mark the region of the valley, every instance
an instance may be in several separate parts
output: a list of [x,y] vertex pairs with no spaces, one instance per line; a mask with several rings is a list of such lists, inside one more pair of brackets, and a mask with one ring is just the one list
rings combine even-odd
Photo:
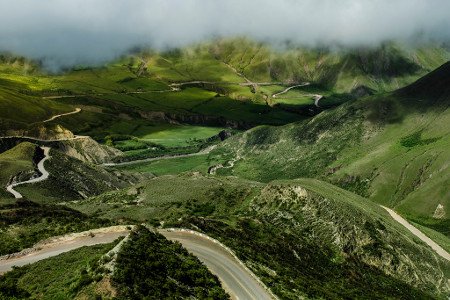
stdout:
[[7,53],[0,55],[0,271],[0,298],[12,298],[140,299],[151,293],[155,298],[240,299],[446,299],[450,294],[450,166],[450,88],[450,52],[445,46],[432,44],[413,48],[389,42],[374,48],[317,49],[298,47],[279,49],[245,38],[213,40],[167,51],[140,48],[102,66],[76,66],[53,74],[46,71],[35,61]]

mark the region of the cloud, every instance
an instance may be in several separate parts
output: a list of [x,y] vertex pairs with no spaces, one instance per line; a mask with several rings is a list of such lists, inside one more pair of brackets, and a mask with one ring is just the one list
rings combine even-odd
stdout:
[[0,0],[0,50],[9,51],[34,58],[45,58],[62,65],[102,62],[113,58],[134,46],[149,46],[157,48],[176,47],[217,36],[247,35],[255,39],[274,42],[291,41],[298,44],[315,45],[320,44],[369,45],[392,39],[406,41],[419,36],[445,42],[450,40],[450,1],[446,0],[246,0],[38,0]]

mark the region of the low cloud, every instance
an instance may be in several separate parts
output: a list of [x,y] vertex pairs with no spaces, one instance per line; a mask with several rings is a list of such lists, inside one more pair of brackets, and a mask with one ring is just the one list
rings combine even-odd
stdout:
[[113,58],[135,46],[150,46],[156,48],[176,47],[218,36],[246,35],[252,38],[276,43],[287,41],[312,46],[320,44],[371,45],[387,40],[410,41],[417,38],[450,41],[450,1],[446,0],[245,0],[25,0],[0,0],[0,51],[8,51],[60,65],[71,65],[79,63],[99,63]]

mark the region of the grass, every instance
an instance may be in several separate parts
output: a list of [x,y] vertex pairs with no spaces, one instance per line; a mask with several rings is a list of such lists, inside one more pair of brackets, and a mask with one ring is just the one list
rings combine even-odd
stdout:
[[[391,90],[411,82],[427,72],[445,62],[449,57],[448,51],[433,45],[416,49],[410,49],[402,45],[386,44],[374,49],[345,49],[337,52],[315,49],[291,48],[280,51],[273,50],[269,46],[241,38],[215,41],[166,52],[147,51],[123,57],[100,67],[75,68],[61,74],[54,75],[43,72],[36,65],[22,58],[1,56],[0,69],[3,78],[0,85],[0,116],[3,120],[0,126],[3,130],[28,128],[30,123],[42,121],[57,113],[73,111],[74,107],[90,104],[116,115],[121,113],[160,112],[171,114],[179,122],[200,125],[216,125],[203,120],[198,122],[199,115],[224,119],[221,123],[234,122],[234,127],[246,128],[259,124],[282,124],[303,119],[306,112],[292,112],[290,107],[267,107],[264,98],[285,87],[279,86],[260,86],[252,93],[248,87],[238,86],[246,80],[225,64],[228,64],[253,81],[295,83],[309,81],[314,87],[307,87],[304,91],[313,91],[326,96],[348,92],[357,84],[365,85],[378,91]],[[102,122],[95,122],[99,115],[83,114],[69,117],[75,121],[67,122],[69,129],[78,132],[80,125],[107,131]],[[222,82],[211,86],[185,87],[181,92],[159,92],[169,90],[169,83],[196,80]],[[329,97],[322,102],[326,106],[338,104],[349,100],[341,97]],[[52,100],[39,98],[47,95],[86,95],[81,97]],[[275,102],[286,102],[291,105],[303,105],[306,100],[300,97],[299,101],[279,99]],[[380,66],[371,64],[367,58],[377,58],[384,62]],[[142,68],[141,59],[147,62],[146,68]],[[112,118],[104,115],[100,119]],[[421,63],[413,63],[414,59]],[[128,93],[145,92],[141,94]]]
[[[144,222],[159,225],[194,228],[218,239],[233,249],[242,260],[281,298],[294,298],[300,294],[312,298],[349,298],[388,297],[438,297],[449,289],[444,285],[436,288],[435,281],[447,275],[450,267],[444,260],[438,260],[440,265],[431,268],[427,265],[437,263],[431,250],[416,239],[404,228],[391,219],[388,214],[370,200],[321,181],[310,179],[279,181],[263,184],[232,177],[206,176],[196,173],[189,174],[161,176],[128,189],[103,195],[77,203],[72,202],[71,206],[94,216],[139,223]],[[413,284],[417,289],[405,284],[412,277],[405,275],[411,272],[423,272],[435,279],[421,279]],[[411,270],[405,273],[397,271],[404,267]],[[413,260],[414,266],[408,265]]]
[[130,234],[129,241],[123,245],[117,256],[116,267],[112,280],[118,289],[118,297],[126,299],[183,299],[187,298],[206,299],[230,299],[222,288],[218,278],[210,273],[206,266],[202,264],[198,258],[191,254],[178,243],[169,241],[159,233],[150,231],[142,226]]
[[224,128],[219,128],[199,126],[173,125],[158,125],[160,126],[141,127],[132,133],[140,139],[162,145],[166,147],[178,147],[190,145],[195,140],[203,140],[218,134]]
[[100,258],[112,248],[114,247],[115,243],[84,247],[68,252],[22,267],[16,268],[0,277],[0,297],[3,299],[18,299],[13,297],[33,299],[72,299],[79,295],[81,291],[95,280],[88,277],[88,270],[91,270],[93,266],[97,265]]
[[195,155],[197,156],[175,158],[165,159],[160,159],[155,161],[144,163],[136,164],[120,167],[118,169],[126,171],[134,172],[149,173],[159,176],[171,174],[178,174],[183,172],[192,171],[197,171],[205,173],[208,171],[209,163],[207,159],[208,155]]
[[217,180],[212,177],[206,177],[200,174],[189,174],[169,175],[154,178],[129,189],[116,192],[107,193],[78,203],[69,203],[70,207],[94,216],[104,218],[129,220],[133,222],[156,222],[157,220],[174,221],[183,216],[190,213],[207,217],[211,214],[210,205],[214,204],[214,214],[233,218],[234,212],[239,211],[242,205],[247,204],[256,183],[248,183],[244,180],[229,179]]
[[[447,235],[449,231],[444,229],[449,215],[450,204],[447,196],[450,177],[447,155],[449,146],[450,118],[448,107],[448,94],[438,92],[446,88],[445,76],[441,74],[438,81],[434,77],[426,80],[435,84],[441,82],[441,87],[434,87],[432,96],[420,95],[415,97],[396,93],[392,94],[378,95],[348,102],[336,108],[324,112],[309,120],[278,127],[260,126],[230,139],[217,149],[219,157],[226,151],[230,157],[239,157],[233,168],[223,170],[218,174],[239,176],[247,179],[267,182],[277,179],[292,179],[300,177],[313,177],[326,180],[339,185],[381,204],[392,207],[404,215],[420,218],[431,218],[436,208],[439,204],[444,206],[445,216],[440,225],[433,228]],[[209,157],[214,158],[214,150]],[[427,85],[421,81],[421,86]]]
[[36,145],[30,143],[24,142],[26,143],[21,143],[15,147],[7,151],[0,153],[0,169],[2,170],[0,173],[0,182],[2,189],[0,196],[5,195],[10,195],[9,193],[7,194],[5,189],[10,180],[13,176],[17,176],[26,178],[28,176],[34,171],[34,164],[33,159],[36,154]]

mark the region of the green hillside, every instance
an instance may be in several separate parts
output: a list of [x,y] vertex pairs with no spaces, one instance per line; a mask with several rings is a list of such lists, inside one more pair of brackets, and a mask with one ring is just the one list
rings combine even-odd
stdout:
[[[50,127],[59,124],[77,134],[88,134],[97,140],[105,142],[110,134],[118,134],[132,141],[157,131],[161,125],[180,123],[194,125],[245,129],[262,124],[280,125],[302,120],[327,108],[367,93],[390,91],[406,85],[450,59],[450,53],[444,48],[434,44],[412,47],[391,43],[387,43],[375,48],[312,49],[290,46],[280,49],[242,38],[211,41],[165,52],[149,50],[132,53],[100,67],[81,66],[55,74],[47,74],[38,64],[19,57],[4,54],[0,58],[0,132],[10,134],[31,130],[38,126]],[[39,123],[58,113],[72,112],[77,107],[82,108],[82,112],[45,124]],[[309,81],[310,86],[295,88],[275,98],[271,96],[289,87]],[[323,95],[319,109],[314,104],[314,95]]]
[[205,176],[198,173],[188,173],[183,175],[158,177],[122,191],[109,193],[69,205],[92,216],[134,223],[146,222],[158,226],[162,224],[168,227],[186,227],[201,231],[225,243],[282,299],[294,299],[300,294],[312,299],[321,297],[338,299],[349,298],[393,297],[399,299],[444,297],[450,290],[446,280],[450,271],[450,265],[398,224],[379,206],[367,199],[329,184],[311,179],[276,181],[265,184],[229,177]]
[[[51,236],[117,224],[145,224],[160,228],[168,227],[187,228],[202,232],[224,243],[281,299],[447,299],[450,294],[450,264],[390,216],[380,205],[391,207],[448,251],[450,247],[450,156],[450,72],[449,51],[439,45],[408,46],[388,42],[373,48],[308,48],[287,44],[277,48],[243,38],[215,40],[168,51],[138,50],[99,67],[79,66],[53,74],[48,73],[36,62],[6,54],[0,57],[0,255],[18,251]],[[215,279],[180,247],[141,227],[119,258],[120,271],[113,278],[122,298],[141,298],[158,288],[174,297],[188,296],[226,298]],[[60,269],[31,283],[26,282],[28,277],[47,268],[48,261],[14,271],[0,280],[0,296],[11,288],[24,295],[48,294],[57,297],[91,297],[112,281],[104,282],[85,265],[96,264],[109,245],[80,250],[53,259],[67,266],[76,259],[75,273],[59,275]],[[16,188],[25,198],[17,201],[4,189],[13,178],[18,181],[30,179],[43,154],[39,146],[51,147],[50,158],[44,165],[51,175],[45,181]],[[167,277],[148,271],[159,262],[142,260],[149,255],[156,260],[168,261],[161,270]],[[199,283],[199,289],[182,285],[172,286],[174,279]],[[187,265],[195,267],[201,275],[196,282]],[[149,159],[130,164],[115,165],[110,162]],[[61,276],[53,285],[44,280]],[[169,289],[156,285],[163,280]],[[184,272],[172,272],[174,268],[182,268]]]
[[[162,299],[195,297],[199,299],[230,299],[221,287],[219,280],[195,257],[177,243],[168,241],[161,235],[142,227],[131,233],[130,238],[117,250],[113,249],[118,241],[109,244],[84,247],[22,267],[13,270],[0,277],[0,299],[137,299],[148,297]],[[112,263],[113,258],[115,262],[114,272],[108,271],[108,264]],[[116,259],[112,254],[118,250]]]
[[[230,174],[250,179],[266,181],[284,178],[312,177],[324,179],[379,203],[395,208],[416,222],[429,226],[448,235],[450,208],[448,193],[450,174],[448,167],[448,152],[450,132],[450,94],[448,90],[450,77],[450,62],[408,87],[397,92],[373,96],[349,102],[337,108],[322,113],[307,121],[287,125],[283,127],[257,127],[226,141],[216,154],[212,153],[210,159],[222,159],[225,165],[230,162],[231,155],[234,167],[217,169],[217,174]],[[442,206],[440,214],[435,216],[438,205]]]

